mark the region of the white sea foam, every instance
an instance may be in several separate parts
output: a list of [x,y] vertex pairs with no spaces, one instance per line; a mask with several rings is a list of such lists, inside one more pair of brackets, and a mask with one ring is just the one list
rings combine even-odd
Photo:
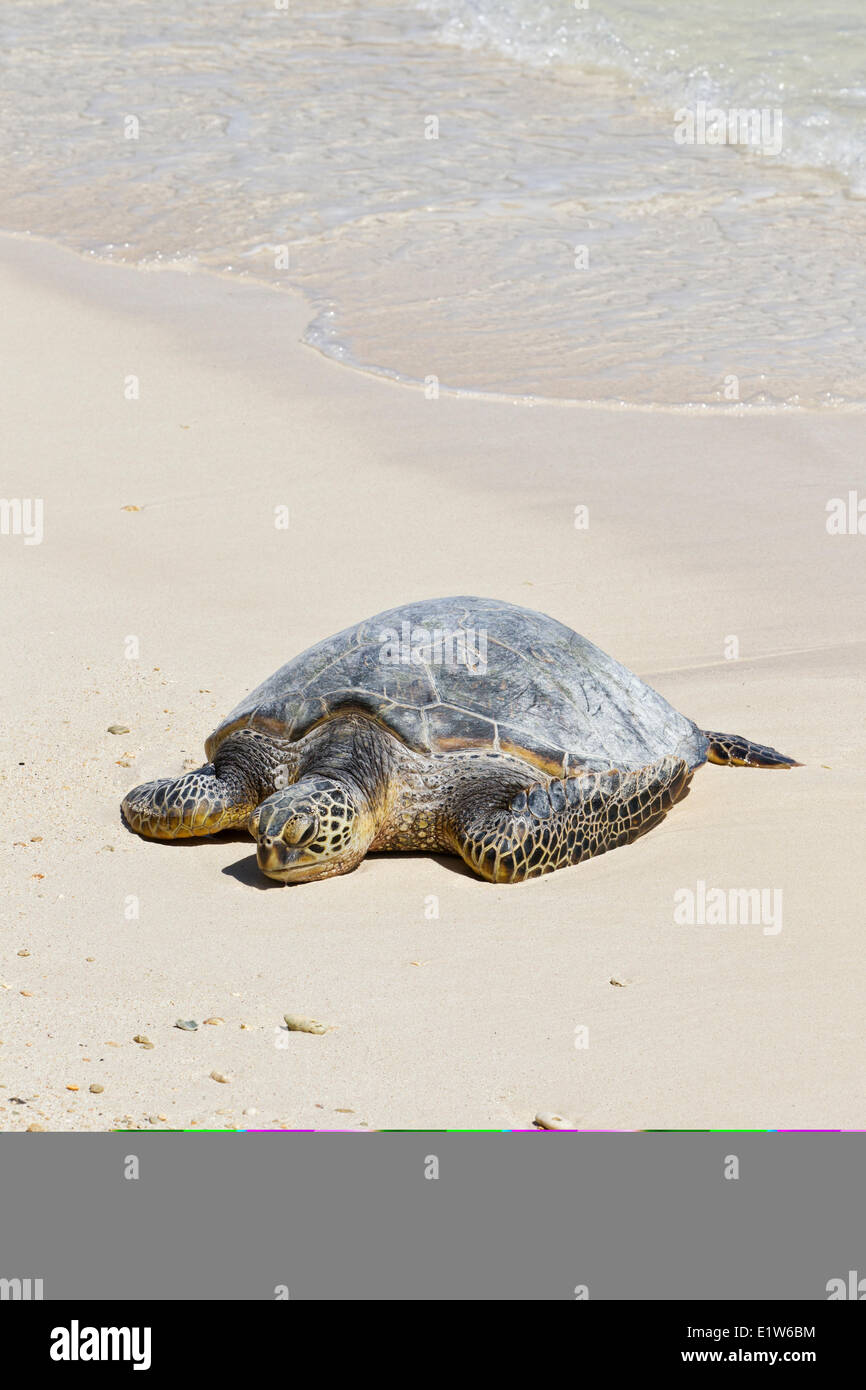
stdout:
[[830,0],[786,0],[784,7],[764,6],[748,0],[616,0],[616,4],[576,0],[416,0],[420,10],[437,20],[439,40],[472,51],[490,50],[536,68],[598,68],[619,71],[636,90],[669,107],[704,101],[720,109],[784,107],[787,127],[783,156],[787,163],[828,168],[848,179],[854,192],[866,197],[866,16],[860,3]]

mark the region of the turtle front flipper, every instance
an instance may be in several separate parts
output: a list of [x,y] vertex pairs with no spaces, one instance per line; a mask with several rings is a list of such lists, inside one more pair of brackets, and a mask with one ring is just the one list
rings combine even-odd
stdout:
[[684,760],[671,756],[627,774],[612,770],[537,783],[506,798],[492,788],[473,790],[458,814],[455,835],[456,848],[470,868],[490,882],[513,883],[571,865],[630,842],[652,829],[687,792],[693,771]]
[[218,776],[212,764],[207,764],[176,779],[161,779],[140,785],[129,792],[122,802],[122,813],[131,829],[147,837],[159,839],[174,839],[209,835],[223,829],[245,825],[254,805],[240,780],[232,776]]
[[720,765],[771,768],[787,768],[803,765],[770,747],[752,741],[740,736],[707,731],[702,731],[709,742],[707,757],[709,762]]

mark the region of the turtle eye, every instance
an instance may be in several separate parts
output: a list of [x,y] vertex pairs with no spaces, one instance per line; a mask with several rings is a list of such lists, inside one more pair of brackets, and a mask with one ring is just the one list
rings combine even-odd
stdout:
[[287,821],[282,833],[282,838],[286,844],[295,847],[300,847],[309,843],[316,835],[318,828],[318,821],[316,817],[308,814],[299,813]]

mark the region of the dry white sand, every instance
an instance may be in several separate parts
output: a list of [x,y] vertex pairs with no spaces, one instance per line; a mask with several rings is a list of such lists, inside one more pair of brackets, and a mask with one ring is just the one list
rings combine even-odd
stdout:
[[[6,239],[2,261],[4,497],[44,499],[43,544],[3,535],[3,944],[0,999],[0,1125],[94,1130],[124,1124],[273,1127],[529,1127],[538,1110],[557,1110],[586,1127],[866,1127],[863,1069],[864,537],[827,535],[825,503],[863,485],[862,415],[697,416],[440,399],[340,368],[298,344],[308,311],[288,295],[175,271],[146,273],[90,263],[42,244]],[[290,889],[263,880],[245,835],[177,845],[144,842],[122,827],[118,802],[132,784],[203,761],[203,738],[243,693],[311,642],[400,601],[452,593],[491,595],[543,610],[591,637],[703,725],[766,740],[807,764],[789,773],[701,769],[689,796],[650,837],[586,865],[517,887],[487,885],[447,858],[376,856],[348,876]],[[677,924],[673,896],[701,881],[709,887],[782,889],[783,926]],[[307,1013],[336,1026],[326,1036],[286,1035],[283,1013]],[[574,529],[575,505],[589,507],[589,529]],[[289,530],[274,527],[278,506],[290,507]],[[139,378],[140,399],[124,398],[128,376]],[[197,1033],[174,1029],[176,1018],[198,1020]]]

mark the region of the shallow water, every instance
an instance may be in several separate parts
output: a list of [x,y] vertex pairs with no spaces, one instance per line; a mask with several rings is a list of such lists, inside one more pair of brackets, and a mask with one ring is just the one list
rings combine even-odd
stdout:
[[[311,303],[310,343],[348,363],[437,387],[545,398],[666,405],[751,403],[837,406],[866,402],[866,257],[866,25],[850,3],[816,6],[797,0],[767,12],[742,0],[674,0],[662,7],[641,0],[581,10],[567,0],[387,0],[375,6],[330,0],[202,5],[199,0],[7,0],[0,11],[3,62],[0,227],[53,237],[84,252],[136,262],[179,260],[304,291]],[[711,112],[751,107],[765,113],[763,144],[730,143],[744,132],[726,125],[726,143],[679,143],[674,135],[703,104]]]

